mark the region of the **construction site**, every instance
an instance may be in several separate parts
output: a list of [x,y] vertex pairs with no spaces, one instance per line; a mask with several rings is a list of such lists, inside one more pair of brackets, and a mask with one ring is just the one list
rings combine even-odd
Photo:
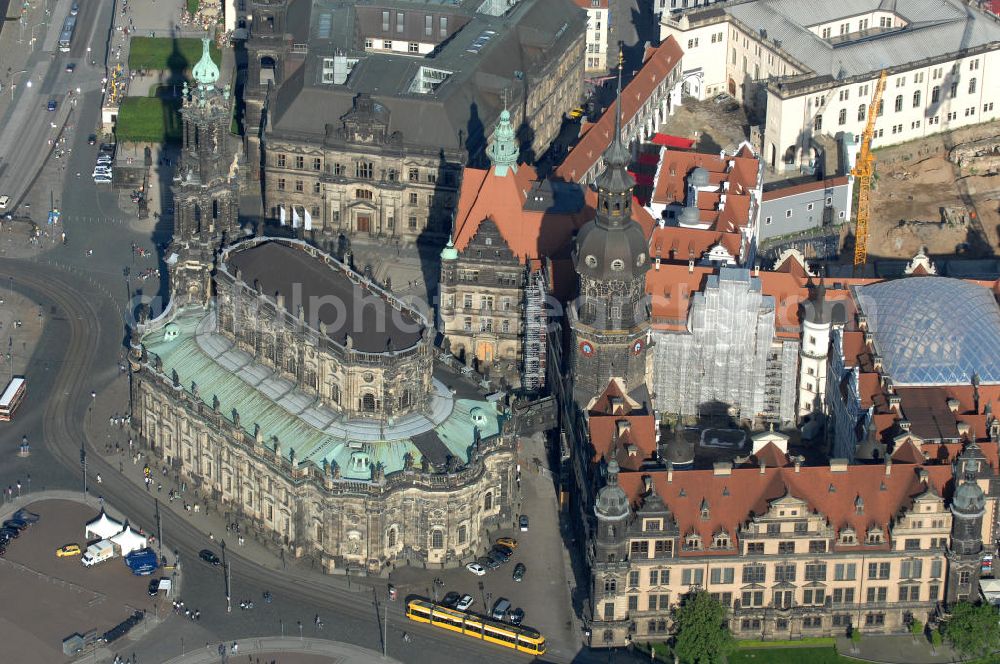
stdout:
[[[910,258],[922,249],[931,257],[984,258],[997,255],[1000,244],[1000,123],[994,122],[973,126],[876,151],[875,176],[871,196],[868,253],[871,258]],[[850,242],[853,229],[845,228],[846,241]],[[849,261],[848,252],[841,254]]]

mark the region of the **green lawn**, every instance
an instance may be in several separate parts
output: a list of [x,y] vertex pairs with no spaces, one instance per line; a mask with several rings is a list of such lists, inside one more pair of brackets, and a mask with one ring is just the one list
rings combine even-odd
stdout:
[[[133,37],[130,42],[128,63],[131,70],[167,70],[179,75],[189,70],[201,58],[202,50],[201,40],[197,38],[169,38]],[[214,41],[211,47],[211,56],[217,65],[221,64],[221,53]]]
[[854,663],[855,661],[838,655],[834,647],[814,647],[762,648],[755,647],[748,649],[737,649],[728,655],[728,664],[843,664]]
[[187,0],[187,8],[189,13],[193,14],[198,11],[200,0]]
[[126,97],[120,108],[115,129],[117,140],[123,142],[179,142],[181,138],[181,123],[178,111],[180,103],[180,99],[165,99],[146,97]]

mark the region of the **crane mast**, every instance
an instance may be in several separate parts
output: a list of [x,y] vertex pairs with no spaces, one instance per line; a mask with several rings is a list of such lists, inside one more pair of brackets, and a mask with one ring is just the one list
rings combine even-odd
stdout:
[[867,259],[867,248],[869,233],[870,198],[871,180],[873,175],[875,158],[871,150],[871,145],[874,133],[875,124],[886,81],[887,72],[882,70],[879,77],[872,100],[868,108],[867,122],[862,135],[860,148],[855,166],[850,173],[858,180],[859,186],[858,205],[856,222],[854,264],[855,268],[865,263]]

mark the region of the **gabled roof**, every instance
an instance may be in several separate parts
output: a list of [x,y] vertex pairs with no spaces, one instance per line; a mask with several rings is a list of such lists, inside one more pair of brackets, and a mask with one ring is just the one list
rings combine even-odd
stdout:
[[[643,478],[649,476],[657,493],[675,516],[681,534],[697,533],[707,544],[715,533],[724,529],[736,540],[741,526],[753,517],[765,514],[771,502],[786,496],[803,500],[810,510],[823,514],[836,532],[851,526],[859,535],[860,545],[845,547],[835,544],[834,549],[884,550],[889,548],[888,528],[897,514],[911,506],[914,498],[928,489],[919,479],[918,470],[926,470],[930,487],[941,496],[947,495],[953,473],[949,465],[910,466],[891,468],[888,475],[883,464],[848,466],[845,471],[834,471],[829,466],[817,467],[802,466],[797,471],[793,466],[758,468],[733,468],[731,474],[715,474],[713,470],[659,471],[620,474],[618,479],[633,505],[638,505],[645,490]],[[865,545],[862,536],[873,524],[885,531],[886,543],[879,545]],[[707,546],[701,551],[679,551],[680,557],[712,555],[713,551]],[[987,456],[994,470],[997,463],[996,446],[991,444]],[[705,502],[709,507],[708,518],[702,519],[699,508]],[[736,547],[716,553],[734,555],[740,550]],[[860,514],[855,503],[859,496],[864,503]]]
[[751,456],[756,466],[764,465],[768,467],[778,468],[788,465],[788,456],[773,442],[769,442]]
[[[624,89],[621,96],[622,124],[627,125],[650,96],[653,91],[681,61],[682,49],[672,36],[658,46],[647,49],[642,67]],[[556,178],[569,182],[580,182],[595,164],[601,160],[612,139],[616,109],[611,105],[597,122],[583,128],[581,138],[555,172]]]
[[534,169],[524,164],[518,166],[517,172],[508,171],[504,176],[497,175],[492,167],[488,170],[465,168],[455,217],[454,245],[459,252],[464,251],[484,219],[492,219],[511,250],[522,264],[539,258],[553,255],[568,242],[577,229],[593,216],[593,209],[586,205],[586,199],[577,188],[558,183],[551,189],[542,190]]

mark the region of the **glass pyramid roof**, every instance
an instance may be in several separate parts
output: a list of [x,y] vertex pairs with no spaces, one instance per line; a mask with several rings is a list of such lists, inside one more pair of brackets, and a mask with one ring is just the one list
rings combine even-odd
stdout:
[[920,276],[877,283],[857,288],[856,294],[861,312],[867,316],[869,329],[874,336],[875,348],[883,359],[884,371],[897,385],[938,385],[969,384],[977,372],[982,383],[1000,383],[1000,307],[991,291],[973,283],[944,277]]

